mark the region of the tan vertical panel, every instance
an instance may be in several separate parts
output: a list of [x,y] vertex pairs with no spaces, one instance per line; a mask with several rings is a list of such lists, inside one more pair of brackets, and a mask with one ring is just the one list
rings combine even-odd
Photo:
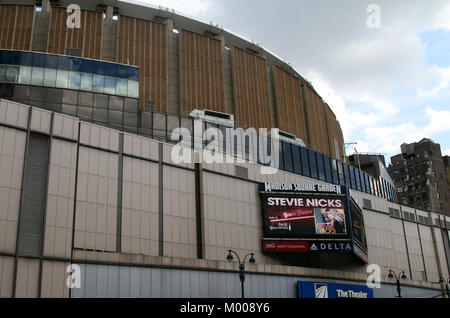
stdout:
[[23,50],[27,50],[30,46],[32,25],[33,21],[34,6],[22,6],[18,5],[17,8],[17,17],[16,28],[14,34],[14,41],[12,44],[13,49]]
[[14,26],[16,7],[15,5],[0,5],[0,48],[7,49],[12,49],[13,36]]
[[50,28],[49,33],[49,44],[48,51],[49,53],[64,54],[66,34],[67,32],[66,18],[66,13],[65,9],[61,8],[52,8],[52,12]]
[[14,271],[14,258],[12,257],[6,257],[0,256],[0,298],[10,298],[14,295],[12,295],[12,291]]
[[68,272],[67,274],[66,270],[68,265],[69,267],[69,263],[58,262],[52,261],[43,261],[42,277],[41,298],[69,298],[69,290],[66,284]]
[[38,298],[39,265],[40,266],[39,260],[19,258],[17,265],[17,270],[16,293],[15,297],[20,298]]

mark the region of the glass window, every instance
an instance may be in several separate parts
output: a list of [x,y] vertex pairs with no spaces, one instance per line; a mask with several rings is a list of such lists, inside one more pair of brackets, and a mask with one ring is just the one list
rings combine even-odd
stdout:
[[67,71],[61,70],[57,70],[56,87],[61,88],[68,88],[69,78],[69,72]]
[[32,70],[31,84],[34,85],[39,86],[43,86],[44,80],[44,68],[37,67],[33,67]]
[[30,98],[30,94],[31,88],[30,86],[23,86],[17,85],[19,86],[15,86],[14,89],[13,96],[15,100],[28,102]]
[[308,150],[310,166],[311,173],[311,177],[315,179],[319,178],[318,177],[317,168],[316,156],[316,152],[312,151],[313,150]]
[[116,93],[117,95],[126,96],[128,95],[128,81],[124,79],[116,79]]
[[324,160],[325,172],[326,177],[326,181],[329,183],[333,183],[332,173],[331,166],[331,161],[329,157],[325,156],[323,156]]
[[309,163],[308,150],[304,148],[300,148],[301,152],[302,167],[302,171],[304,176],[310,177],[310,170]]
[[[21,84],[30,84],[31,80],[31,77],[32,67],[26,66],[20,66],[18,83]],[[0,76],[1,78],[1,74]]]
[[285,170],[284,165],[284,159],[282,143],[280,141],[279,148],[279,163],[278,168],[281,170]]
[[339,177],[337,165],[337,161],[335,159],[331,159],[331,163],[332,175],[333,183],[336,184],[340,184],[339,179]]
[[46,68],[44,71],[44,86],[51,87],[55,87],[56,85],[57,71],[56,69],[52,69]]
[[139,82],[135,81],[128,80],[128,95],[129,97],[138,98],[139,96]]
[[109,99],[107,95],[98,94],[94,94],[94,107],[97,108],[103,108],[107,109],[108,107],[108,101]]
[[47,88],[41,87],[34,87],[34,85],[31,89],[31,96],[30,98],[32,101],[43,102],[46,100],[47,90]]
[[58,67],[56,67],[60,70],[65,70],[70,71],[71,69],[71,59],[70,57],[62,56],[57,56],[58,60]]
[[0,82],[1,82],[5,81],[6,73],[6,69],[7,69],[6,65],[0,65]]
[[150,112],[142,112],[141,115],[140,132],[143,132],[145,135],[150,136],[152,135],[152,113]]
[[318,153],[316,153],[317,163],[319,179],[323,181],[325,181],[325,175],[324,162],[323,155]]
[[348,165],[343,163],[344,173],[345,178],[345,182],[346,186],[348,186],[350,189],[352,186],[350,175],[349,167]]
[[115,78],[109,77],[105,77],[104,82],[104,93],[111,94],[113,95],[116,94],[116,82]]
[[134,113],[138,113],[138,101],[137,99],[125,98],[124,99],[124,111],[127,112]]
[[62,101],[63,91],[59,89],[55,89],[49,88],[47,90],[47,96],[46,100],[50,103],[54,103],[61,104]]
[[159,113],[153,113],[153,136],[158,139],[161,139],[166,140],[166,118],[165,114]]
[[93,79],[92,90],[95,92],[99,92],[103,93],[104,89],[104,76],[98,75],[93,75]]
[[55,69],[55,71],[58,67],[58,56],[54,55],[50,55],[46,54],[46,62],[45,67],[48,68]]
[[283,153],[285,170],[289,172],[293,172],[292,152],[291,144],[290,143],[282,142]]
[[109,110],[108,115],[108,123],[115,125],[119,125],[122,126],[123,124],[123,112],[119,111]]
[[88,91],[92,91],[93,89],[93,78],[92,74],[82,73],[81,74],[81,78],[80,89],[83,90]]
[[366,193],[370,193],[369,194],[371,193],[370,185],[369,176],[366,174],[364,174],[365,181],[366,187]]
[[356,190],[357,189],[355,175],[355,169],[353,167],[349,166],[348,167],[350,172],[351,188]]
[[62,104],[61,112],[68,115],[75,116],[77,115],[77,106],[73,105],[70,105]]
[[91,107],[78,106],[78,118],[79,116],[82,120],[83,119],[91,121],[92,120],[92,116],[93,110]]
[[112,110],[119,111],[123,111],[124,98],[115,96],[110,96],[109,99],[109,109]]
[[107,123],[108,121],[108,112],[106,109],[102,109],[94,108],[93,113],[93,121],[101,123]]
[[19,68],[18,66],[14,66],[8,65],[6,70],[6,74],[5,79],[6,82],[17,83],[19,72]]
[[64,104],[68,104],[77,105],[78,103],[78,91],[64,90],[63,95],[63,102]]
[[137,127],[137,114],[130,113],[124,112],[124,125],[127,126]]
[[339,178],[339,184],[343,186],[347,185],[346,184],[344,171],[343,164],[341,161],[336,161],[338,170]]
[[69,88],[77,90],[79,90],[81,85],[81,74],[77,72],[72,72],[72,70],[69,74]]
[[358,191],[361,191],[361,182],[360,171],[357,169],[352,167],[354,171],[355,174],[356,188]]
[[33,53],[32,56],[32,65],[35,67],[44,68],[46,65],[46,54]]
[[93,93],[83,92],[79,92],[78,97],[78,104],[84,106],[88,106],[92,107],[94,103],[94,95]]
[[[20,65],[27,66],[33,66],[33,57],[34,53],[28,52],[20,52],[20,60],[18,64]],[[45,65],[41,66],[44,67],[45,67]],[[44,55],[43,55],[44,57],[46,56]]]
[[302,171],[301,170],[301,162],[300,151],[300,147],[296,145],[292,145],[292,153],[294,169],[294,173],[301,175]]

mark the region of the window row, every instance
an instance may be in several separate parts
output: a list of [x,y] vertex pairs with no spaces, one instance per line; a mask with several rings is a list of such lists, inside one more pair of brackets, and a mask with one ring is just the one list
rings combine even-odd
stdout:
[[77,90],[88,91],[108,94],[135,98],[139,98],[139,81],[128,80],[93,74],[45,68],[24,66],[0,65],[0,82],[13,83],[28,85],[62,88],[67,88]]
[[0,64],[15,65],[55,69],[100,75],[138,81],[139,79],[139,70],[137,67],[119,64],[76,57],[50,54],[33,52],[6,50],[0,50]]
[[[285,142],[281,142],[280,146],[279,165],[279,169],[285,171],[308,177],[330,183],[345,186],[358,191],[386,198],[393,202],[397,202],[398,198],[394,186],[382,178],[378,180],[350,165],[311,150],[292,144]],[[181,127],[185,128],[193,135],[194,128],[194,123],[193,119],[160,113],[152,112],[144,112],[141,114],[139,131],[140,133],[152,138],[169,142],[178,142],[181,140],[171,140],[172,131],[176,128]],[[234,147],[234,155],[243,154],[248,161],[250,158],[250,150],[257,154],[257,163],[263,164],[269,161],[259,157],[264,151],[259,152],[260,142],[258,135],[246,136],[244,144],[239,147]],[[229,149],[232,143],[227,138],[225,127],[220,126],[207,123],[203,123],[203,132],[209,128],[217,128],[222,132],[223,144],[219,145],[221,151]],[[184,145],[193,147],[196,141],[193,137],[187,141],[182,139]],[[270,138],[267,138],[267,146],[271,144]],[[205,139],[200,141],[205,146],[207,142]],[[236,145],[237,137],[236,135],[233,144]],[[269,150],[267,155],[271,155]],[[252,143],[250,139],[254,140]]]

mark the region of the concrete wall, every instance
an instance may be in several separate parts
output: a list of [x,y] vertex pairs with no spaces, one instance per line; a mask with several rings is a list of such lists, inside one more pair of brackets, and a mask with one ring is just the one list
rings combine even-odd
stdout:
[[[103,266],[140,267],[146,274],[157,269],[178,269],[166,275],[181,275],[181,271],[192,270],[190,281],[197,284],[198,271],[209,273],[208,290],[215,288],[218,277],[234,274],[238,269],[236,263],[227,263],[225,259],[228,248],[237,249],[241,254],[254,252],[257,264],[248,268],[251,275],[280,275],[280,285],[292,286],[294,278],[302,277],[327,280],[339,279],[361,283],[366,281],[365,266],[353,257],[302,256],[289,258],[276,255],[263,254],[261,249],[262,229],[261,207],[258,190],[258,182],[314,183],[318,181],[282,171],[272,175],[261,174],[260,166],[253,164],[177,164],[171,160],[172,146],[146,138],[82,122],[75,118],[7,101],[0,100],[0,227],[0,294],[4,297],[68,297],[66,265],[71,263],[96,265]],[[428,215],[425,211],[416,211],[361,192],[351,191],[352,196],[363,207],[369,251],[369,263],[382,267],[382,282],[387,286],[395,283],[387,277],[389,268],[397,272],[404,270],[409,278],[403,283],[411,287],[438,290],[439,275],[448,276],[448,257],[445,253],[442,230],[435,221],[437,215],[431,215],[433,227],[406,219],[406,212]],[[45,241],[42,253],[37,256],[22,255],[17,252],[17,231],[21,213],[21,195],[22,175],[29,131],[50,136],[48,183],[46,187],[45,226],[42,235]],[[179,285],[173,285],[173,289],[162,289],[154,293],[178,293]],[[254,296],[268,296],[269,290],[251,287],[258,291]],[[389,215],[389,208],[401,210],[400,218]],[[367,207],[362,199],[371,200],[371,208]],[[237,178],[236,166],[240,167],[241,172]],[[87,287],[86,292],[98,292]],[[248,177],[242,175],[243,168]]]

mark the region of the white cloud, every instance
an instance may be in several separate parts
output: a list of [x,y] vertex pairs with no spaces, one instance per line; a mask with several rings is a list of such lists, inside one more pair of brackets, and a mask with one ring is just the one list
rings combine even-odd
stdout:
[[445,149],[447,150],[442,150],[442,155],[445,156],[450,156],[450,149]]
[[190,1],[182,0],[137,0],[139,1],[131,0],[123,0],[129,2],[142,3],[149,4],[155,6],[161,6],[165,8],[173,9],[178,12],[195,16],[199,17],[203,16],[211,9],[212,3],[210,0],[188,0]]

